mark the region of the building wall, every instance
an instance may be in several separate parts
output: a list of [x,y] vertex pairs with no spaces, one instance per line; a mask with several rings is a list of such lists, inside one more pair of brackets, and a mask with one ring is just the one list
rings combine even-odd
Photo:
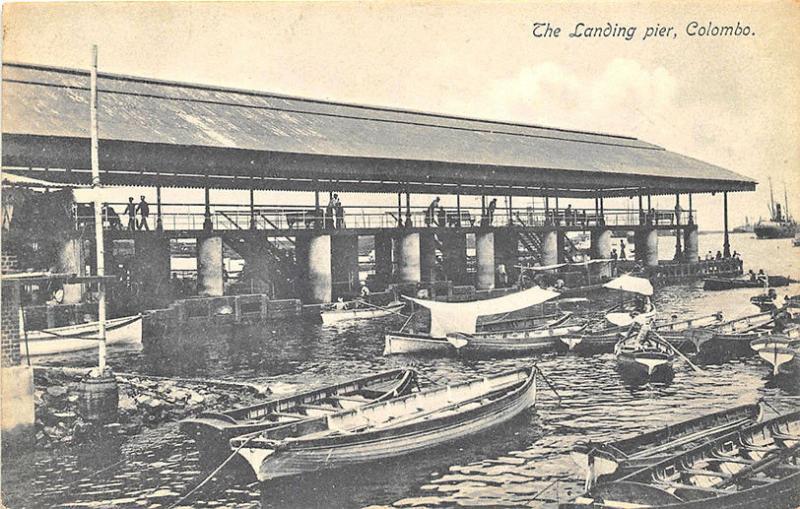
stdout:
[[20,365],[20,344],[19,311],[20,306],[19,299],[19,289],[16,285],[6,284],[1,288],[2,296],[1,307],[2,319],[0,341],[0,363],[4,367]]

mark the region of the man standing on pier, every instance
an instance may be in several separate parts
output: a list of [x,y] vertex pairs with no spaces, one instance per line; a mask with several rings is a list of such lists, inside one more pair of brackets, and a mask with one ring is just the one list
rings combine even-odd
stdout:
[[141,216],[141,219],[137,229],[141,230],[144,229],[149,231],[149,227],[147,221],[148,216],[149,218],[149,204],[146,202],[144,194],[140,196],[140,201],[137,207],[137,210]]
[[426,211],[425,222],[426,226],[431,226],[435,219],[436,215],[436,210],[439,205],[440,199],[438,195],[430,204]]
[[129,196],[129,202],[126,208],[126,213],[128,217],[128,230],[133,231],[137,230],[136,217],[136,206],[133,202],[134,198]]

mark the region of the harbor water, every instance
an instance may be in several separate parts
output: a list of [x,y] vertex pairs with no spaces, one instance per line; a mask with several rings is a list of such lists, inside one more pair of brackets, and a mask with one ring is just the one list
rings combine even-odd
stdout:
[[[421,372],[423,386],[459,381],[536,363],[558,390],[558,396],[541,383],[537,406],[503,427],[491,429],[471,439],[383,463],[260,484],[251,479],[219,476],[183,503],[182,507],[342,507],[554,507],[581,492],[583,476],[571,462],[568,451],[577,441],[619,439],[663,425],[764,398],[771,413],[799,406],[800,382],[790,377],[771,378],[771,369],[754,357],[705,366],[700,374],[679,361],[673,381],[632,386],[619,377],[612,354],[589,356],[547,354],[543,356],[497,360],[464,360],[452,358],[383,357],[383,330],[401,326],[402,318],[392,318],[326,329],[314,320],[216,330],[180,340],[180,347],[141,352],[110,349],[110,364],[114,369],[151,375],[213,378],[269,385],[274,394],[286,394],[385,369],[411,367]],[[3,466],[4,501],[8,507],[169,507],[203,479],[194,443],[180,435],[173,423],[120,442],[76,446],[56,452],[40,451]],[[684,318],[720,311],[729,319],[758,311],[748,300],[762,290],[744,289],[722,292],[704,292],[700,282],[660,289],[654,299],[660,313]],[[757,240],[750,234],[731,235],[732,248],[742,254],[747,269],[800,278],[800,248],[792,248],[791,239]],[[722,234],[700,235],[700,253],[722,250]],[[93,353],[83,353],[61,361],[73,365],[92,365]],[[671,258],[675,238],[660,237],[661,259]],[[800,293],[800,285],[778,289],[779,295]]]

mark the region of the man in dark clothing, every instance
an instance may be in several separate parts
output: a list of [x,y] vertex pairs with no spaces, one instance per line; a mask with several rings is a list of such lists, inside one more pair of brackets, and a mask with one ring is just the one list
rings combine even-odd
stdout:
[[128,217],[128,230],[133,231],[137,229],[136,218],[136,206],[133,202],[134,198],[129,196],[129,202],[126,208],[125,212]]
[[426,226],[430,226],[434,223],[436,216],[436,210],[439,206],[440,198],[436,197],[430,204],[426,211],[425,222]]
[[140,230],[144,229],[149,231],[149,226],[147,222],[147,218],[149,217],[149,205],[146,201],[144,195],[140,196],[140,201],[137,207],[137,210],[141,217],[138,227],[139,231]]
[[494,213],[496,209],[496,205],[497,199],[493,198],[490,202],[488,206],[486,211],[487,215],[487,226],[491,226],[493,222],[493,219]]

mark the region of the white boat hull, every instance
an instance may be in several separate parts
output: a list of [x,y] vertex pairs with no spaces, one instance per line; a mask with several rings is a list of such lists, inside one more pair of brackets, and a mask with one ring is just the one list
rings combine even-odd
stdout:
[[[99,322],[89,322],[87,323],[27,332],[27,341],[24,336],[20,339],[22,356],[34,357],[45,356],[99,348]],[[142,338],[142,315],[137,315],[108,320],[106,324],[106,344],[141,344]]]
[[395,314],[403,308],[405,304],[401,304],[393,306],[387,306],[386,309],[370,308],[363,308],[339,310],[330,310],[322,311],[321,314],[323,325],[332,325],[337,323],[382,317]]
[[420,353],[433,354],[446,354],[455,350],[445,338],[437,338],[425,335],[387,332],[385,336],[385,344],[384,355]]

